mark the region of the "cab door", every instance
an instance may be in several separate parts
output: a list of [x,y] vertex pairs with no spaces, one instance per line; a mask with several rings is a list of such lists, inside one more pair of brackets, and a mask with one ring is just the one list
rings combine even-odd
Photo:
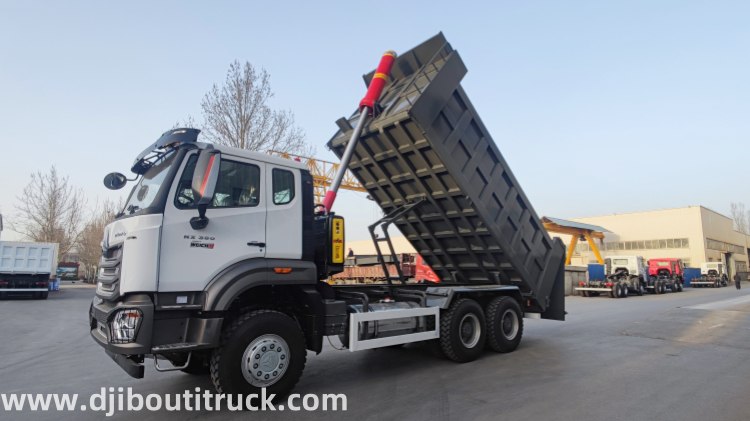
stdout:
[[191,184],[198,153],[194,153],[185,159],[171,190],[165,209],[161,240],[159,278],[158,290],[162,292],[203,290],[213,277],[228,266],[245,260],[264,258],[266,253],[266,209],[267,205],[265,176],[266,170],[264,163],[223,154],[214,195],[205,213],[210,223],[201,230],[192,229],[190,219],[199,215],[193,203]]

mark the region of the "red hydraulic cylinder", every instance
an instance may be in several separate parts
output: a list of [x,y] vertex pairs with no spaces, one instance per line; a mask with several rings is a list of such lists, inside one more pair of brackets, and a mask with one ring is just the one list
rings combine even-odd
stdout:
[[352,156],[355,147],[365,124],[367,117],[373,114],[375,109],[375,105],[381,96],[396,57],[396,53],[392,51],[387,51],[382,57],[368,88],[367,92],[359,104],[360,110],[360,117],[350,139],[342,156],[340,165],[334,177],[330,188],[326,193],[323,203],[326,213],[329,213],[335,200],[337,192],[341,184],[344,175]]

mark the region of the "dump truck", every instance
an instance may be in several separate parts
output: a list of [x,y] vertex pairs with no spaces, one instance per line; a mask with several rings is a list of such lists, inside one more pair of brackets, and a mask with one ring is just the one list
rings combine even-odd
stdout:
[[728,286],[728,277],[724,263],[720,262],[706,262],[701,265],[701,276],[698,278],[691,281],[691,286],[696,287],[711,287],[716,288]]
[[593,297],[598,296],[603,293],[608,295],[612,298],[625,298],[632,294],[642,296],[646,291],[646,286],[645,277],[647,277],[647,267],[642,256],[618,256],[605,258],[605,275],[603,279],[590,279],[587,281],[580,281],[578,286],[574,289],[580,292],[583,297]]
[[684,266],[682,260],[678,258],[655,258],[648,260],[648,275],[647,288],[654,293],[664,293],[668,291],[675,292],[679,292],[683,291],[684,285]]
[[50,280],[56,279],[56,272],[58,253],[58,243],[20,242],[0,241],[0,298],[11,296],[30,296],[36,299],[48,299]]
[[[499,353],[514,351],[522,339],[524,317],[564,321],[564,247],[560,241],[551,239],[461,86],[466,69],[460,56],[440,34],[404,54],[385,53],[376,71],[366,75],[367,93],[351,117],[338,120],[339,129],[328,144],[341,159],[341,166],[322,205],[314,203],[312,176],[302,164],[286,159],[198,141],[199,130],[187,128],[169,130],[137,156],[131,170],[138,178],[120,216],[106,227],[95,296],[89,311],[90,335],[120,367],[133,377],[143,378],[145,359],[152,359],[158,371],[177,370],[210,376],[217,392],[239,394],[266,392],[283,396],[295,386],[305,366],[307,351],[321,352],[327,336],[352,352],[416,342],[433,343],[449,360],[465,363],[480,357],[486,348]],[[379,257],[392,253],[387,228],[397,227],[440,278],[441,284],[406,284],[401,276],[382,285],[330,285],[323,280],[342,271],[345,258],[345,222],[332,208],[341,170],[350,170],[386,215],[370,228],[384,231],[376,243]],[[109,189],[123,188],[126,176],[110,172],[103,181]]]

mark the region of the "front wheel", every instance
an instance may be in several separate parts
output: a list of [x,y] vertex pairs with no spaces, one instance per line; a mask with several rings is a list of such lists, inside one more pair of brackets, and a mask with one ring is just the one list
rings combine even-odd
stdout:
[[297,322],[285,314],[274,310],[258,310],[243,314],[229,325],[222,335],[220,347],[213,351],[210,363],[211,380],[219,393],[250,395],[260,393],[261,388],[266,388],[269,394],[285,395],[294,387],[300,378],[306,362],[306,349],[304,336]]
[[484,313],[481,306],[476,301],[466,298],[462,298],[455,301],[445,313],[441,315],[439,344],[443,354],[450,359],[457,362],[467,362],[472,361],[479,357],[483,351],[486,339]]
[[519,305],[512,297],[502,296],[494,299],[490,302],[486,309],[487,331],[487,344],[489,348],[496,352],[505,353],[514,351],[520,343],[523,332],[523,317],[521,309]]

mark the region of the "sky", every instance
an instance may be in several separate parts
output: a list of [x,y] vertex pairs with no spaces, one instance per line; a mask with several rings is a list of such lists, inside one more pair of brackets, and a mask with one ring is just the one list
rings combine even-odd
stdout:
[[[442,30],[469,70],[461,83],[538,214],[566,218],[698,205],[729,215],[730,201],[750,203],[748,162],[750,121],[750,2],[742,1],[458,1],[363,2],[155,1],[104,2],[0,0],[0,211],[7,222],[13,218],[17,200],[31,173],[54,165],[88,196],[89,207],[125,192],[109,193],[100,181],[110,171],[127,172],[135,156],[163,132],[190,115],[200,121],[200,100],[214,83],[221,83],[232,60],[247,61],[270,72],[274,108],[290,110],[321,159],[336,160],[324,145],[336,131],[335,120],[353,111],[366,90],[361,75],[372,70],[385,50],[406,51]],[[334,209],[347,218],[348,240],[367,239],[366,225],[378,218],[378,208],[361,193],[341,192]],[[3,240],[17,237],[6,229]]]

